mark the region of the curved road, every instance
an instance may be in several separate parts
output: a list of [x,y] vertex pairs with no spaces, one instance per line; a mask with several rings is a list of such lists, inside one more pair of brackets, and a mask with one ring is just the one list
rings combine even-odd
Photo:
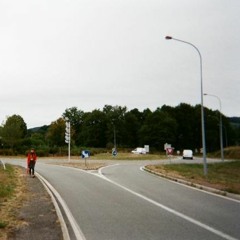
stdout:
[[[89,173],[75,168],[66,167],[44,164],[39,162],[37,166],[37,172],[43,176],[54,187],[64,200],[71,212],[77,224],[87,240],[130,239],[144,240],[149,239],[175,239],[197,239],[211,240],[220,239],[230,239],[228,240],[240,239],[240,230],[239,226],[240,218],[240,202],[211,194],[178,184],[149,174],[140,169],[142,162],[131,163],[125,162],[103,168],[98,172]],[[77,239],[72,233],[70,239]]]

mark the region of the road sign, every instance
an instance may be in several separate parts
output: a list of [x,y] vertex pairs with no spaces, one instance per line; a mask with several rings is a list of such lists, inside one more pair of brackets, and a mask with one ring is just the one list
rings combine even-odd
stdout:
[[83,157],[81,158],[86,158],[90,157],[90,151],[88,150],[83,150],[81,156]]
[[171,144],[165,143],[164,146],[164,150],[168,149],[166,148],[171,148]]
[[115,156],[117,155],[117,151],[114,147],[112,150],[112,155]]
[[70,122],[66,122],[65,135],[65,141],[66,143],[70,143]]
[[166,148],[167,155],[172,155],[173,153],[174,148]]

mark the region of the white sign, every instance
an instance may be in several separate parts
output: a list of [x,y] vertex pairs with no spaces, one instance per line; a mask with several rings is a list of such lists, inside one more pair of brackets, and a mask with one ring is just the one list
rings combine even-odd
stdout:
[[166,148],[171,148],[171,144],[165,143],[164,146],[164,150],[168,149]]
[[146,153],[149,153],[149,145],[144,145],[144,147],[146,151]]

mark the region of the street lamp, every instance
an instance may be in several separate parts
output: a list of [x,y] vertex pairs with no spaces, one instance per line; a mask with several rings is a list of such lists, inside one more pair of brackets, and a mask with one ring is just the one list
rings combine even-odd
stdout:
[[202,58],[201,54],[199,50],[196,46],[189,42],[184,41],[179,39],[174,38],[170,36],[166,36],[165,39],[168,40],[173,40],[177,41],[190,45],[198,52],[200,59],[200,72],[201,90],[201,116],[202,134],[202,139],[203,157],[204,175],[207,175],[207,167],[206,154],[206,150],[205,133],[204,115],[203,94],[203,89],[202,72]]
[[219,102],[220,108],[219,116],[219,120],[220,124],[219,123],[220,137],[220,142],[221,156],[221,160],[224,161],[224,157],[223,142],[223,136],[222,125],[223,127],[222,122],[222,120],[221,107],[222,109],[221,105],[221,101],[219,97],[215,95],[204,93],[204,96],[209,96],[217,98]]

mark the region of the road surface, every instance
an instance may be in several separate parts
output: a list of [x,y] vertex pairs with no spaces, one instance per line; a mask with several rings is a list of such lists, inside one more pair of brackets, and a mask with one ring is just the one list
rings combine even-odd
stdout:
[[103,168],[97,172],[86,172],[78,169],[60,166],[45,164],[39,162],[36,169],[56,190],[60,195],[66,204],[80,232],[77,237],[70,230],[71,239],[103,240],[134,239],[140,240],[153,239],[175,240],[180,239],[202,239],[206,240],[229,239],[229,240],[240,239],[240,202],[198,190],[169,181],[150,174],[141,170],[142,162],[130,163],[126,161]]

